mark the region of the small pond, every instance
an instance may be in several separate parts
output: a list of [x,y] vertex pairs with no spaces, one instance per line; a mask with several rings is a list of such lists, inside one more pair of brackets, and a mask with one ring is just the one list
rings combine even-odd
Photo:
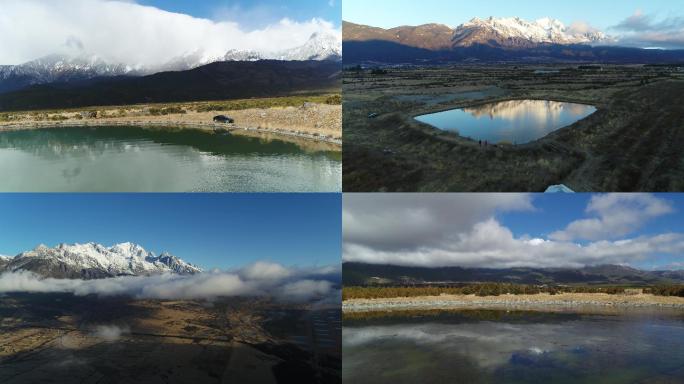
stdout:
[[416,120],[433,126],[442,130],[455,132],[462,136],[495,144],[501,143],[518,144],[524,144],[541,138],[559,129],[570,125],[590,115],[596,111],[595,107],[581,104],[543,100],[510,100],[499,102],[417,116]]

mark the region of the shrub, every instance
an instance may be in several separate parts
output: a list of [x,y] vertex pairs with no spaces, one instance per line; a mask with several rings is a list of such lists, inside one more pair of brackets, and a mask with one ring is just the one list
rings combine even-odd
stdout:
[[658,286],[649,288],[645,290],[646,293],[650,293],[654,295],[663,296],[673,296],[684,297],[684,285],[664,285],[662,286]]
[[337,94],[339,95],[332,95],[326,98],[325,103],[329,105],[341,105],[342,101],[342,99],[341,95]]
[[[385,285],[373,286],[343,286],[343,299],[359,298],[360,299],[429,296],[452,295],[476,295],[481,297],[492,296],[498,296],[503,294],[524,295],[532,295],[542,293],[553,295],[565,293],[603,293],[617,295],[625,293],[625,287],[615,286],[602,287],[594,286],[547,286],[505,283],[475,283],[456,286],[389,286]],[[665,296],[677,296],[684,297],[684,285],[663,285],[644,289],[644,293]]]

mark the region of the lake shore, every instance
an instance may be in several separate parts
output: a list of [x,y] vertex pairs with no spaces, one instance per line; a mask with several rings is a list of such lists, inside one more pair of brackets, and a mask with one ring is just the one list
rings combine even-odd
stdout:
[[481,297],[473,295],[451,295],[370,299],[352,299],[344,300],[342,305],[343,313],[376,312],[421,310],[496,309],[551,310],[583,311],[589,309],[640,309],[657,308],[684,309],[684,297],[657,296],[648,294],[628,295],[613,295],[601,293],[564,293],[553,295],[542,293],[534,295],[506,295]]
[[[207,130],[227,129],[232,133],[251,136],[268,135],[286,140],[290,139],[311,141],[329,144],[332,150],[341,151],[342,140],[341,105],[333,105],[314,103],[308,103],[298,107],[249,108],[240,110],[223,110],[201,111],[196,104],[179,106],[173,105],[175,109],[163,114],[151,114],[155,109],[148,106],[125,106],[63,111],[27,112],[10,112],[7,119],[0,122],[0,131],[21,130],[57,127],[114,126],[168,127]],[[235,120],[235,124],[214,123],[212,118],[217,115],[227,115]],[[164,109],[156,105],[156,110]]]

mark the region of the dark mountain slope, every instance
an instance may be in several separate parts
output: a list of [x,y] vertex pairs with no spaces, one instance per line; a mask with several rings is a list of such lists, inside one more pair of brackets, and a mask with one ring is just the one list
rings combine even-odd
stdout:
[[111,78],[84,85],[62,84],[42,85],[0,95],[0,111],[64,108],[105,105],[118,105],[144,103],[211,100],[282,96],[298,92],[306,92],[328,90],[340,86],[339,79],[341,63],[326,61],[283,61],[266,60],[253,62],[219,62],[210,64],[188,71],[158,73],[153,75],[134,78]]
[[654,50],[620,47],[594,47],[583,45],[543,45],[532,48],[509,49],[476,44],[468,47],[455,47],[449,50],[428,50],[392,42],[377,40],[368,41],[343,41],[344,59],[345,66],[366,62],[377,62],[391,64],[403,63],[446,62],[472,61],[491,62],[580,62],[626,64],[684,63],[684,50]]
[[344,22],[343,25],[343,40],[348,42],[353,41],[384,41],[391,42],[411,47],[432,50],[438,50],[449,49],[452,45],[452,38],[454,31],[446,25],[438,24],[427,24],[416,26],[402,26],[386,30],[379,28]]
[[536,268],[515,268],[499,269],[477,268],[447,267],[434,268],[368,264],[347,262],[343,264],[343,284],[348,285],[365,285],[380,282],[387,284],[421,284],[433,282],[450,283],[499,282],[526,284],[614,284],[645,285],[667,283],[684,283],[684,274],[680,271],[644,271],[624,266],[612,265],[591,266],[577,269],[561,268],[546,269]]

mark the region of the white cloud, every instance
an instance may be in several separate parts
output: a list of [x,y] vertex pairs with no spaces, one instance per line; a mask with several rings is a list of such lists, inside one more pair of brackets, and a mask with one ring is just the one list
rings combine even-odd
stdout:
[[280,280],[289,277],[292,272],[280,264],[265,262],[256,262],[241,270],[242,271],[242,275],[249,279],[258,280]]
[[328,294],[331,290],[332,285],[329,281],[313,280],[309,280],[308,279],[294,282],[283,285],[278,293],[281,298],[297,301],[305,300],[310,297],[320,297]]
[[376,194],[344,194],[343,199],[343,210],[344,242],[364,245],[374,248],[391,250],[414,249],[426,243],[435,243],[448,242],[455,236],[497,212],[508,211],[521,211],[533,209],[530,196],[525,194],[490,194],[482,193],[453,195],[447,194]]
[[574,22],[568,26],[568,32],[572,33],[573,34],[582,34],[599,32],[600,30],[592,26],[588,23],[584,21],[576,21]]
[[559,353],[563,356],[570,351],[580,349],[599,351],[609,357],[613,352],[633,347],[637,343],[641,348],[657,355],[661,346],[649,339],[648,332],[638,332],[624,338],[624,327],[616,326],[604,326],[600,327],[588,326],[585,321],[560,321],[555,320],[530,323],[514,321],[461,321],[456,324],[448,322],[432,321],[412,322],[408,324],[344,326],[343,349],[351,352],[344,357],[346,365],[358,367],[352,376],[360,378],[370,373],[368,361],[369,356],[378,361],[391,361],[396,358],[396,347],[407,344],[420,346],[431,351],[436,351],[440,358],[435,364],[436,370],[466,356],[469,363],[492,371],[502,366],[509,365],[512,355],[524,356],[532,360],[541,358],[540,362],[547,363],[558,355],[534,357],[548,353]]
[[684,17],[670,17],[658,19],[655,15],[647,14],[638,9],[632,15],[611,28],[622,33],[618,42],[622,45],[626,45],[640,47],[652,47],[657,46],[672,49],[680,49],[684,48]]
[[247,30],[241,21],[213,21],[170,12],[129,2],[105,0],[68,0],[58,1],[36,0],[0,0],[0,64],[18,64],[52,54],[81,54],[96,55],[108,61],[147,66],[162,65],[177,57],[200,51],[212,56],[222,55],[231,49],[252,50],[270,52],[293,48],[304,44],[314,32],[340,33],[331,22],[315,18],[305,22],[296,22],[286,18],[256,30]]
[[101,296],[129,295],[138,298],[165,299],[212,299],[223,296],[269,296],[286,301],[305,301],[313,299],[321,299],[328,300],[328,295],[335,295],[334,285],[339,279],[339,268],[323,272],[321,270],[291,269],[275,264],[260,262],[239,270],[230,272],[217,271],[190,275],[167,274],[148,276],[130,276],[90,280],[42,278],[27,271],[7,272],[0,276],[0,293],[15,292],[69,292],[80,296],[94,294]]
[[593,196],[586,210],[587,214],[593,214],[598,217],[579,220],[572,222],[563,230],[552,233],[549,237],[556,240],[565,240],[582,239],[593,240],[605,238],[615,238],[629,234],[638,229],[649,220],[672,212],[672,206],[666,201],[649,194],[606,194]]
[[130,333],[130,329],[127,327],[120,327],[116,325],[98,325],[93,331],[93,336],[97,337],[110,342],[119,340],[122,335],[125,334]]
[[[501,207],[531,209],[530,203],[510,205],[512,201],[506,194],[481,194],[480,200],[471,195],[454,194],[436,195],[417,194],[413,195],[391,195],[374,194],[345,196],[345,207],[343,261],[429,267],[452,266],[502,268],[519,267],[576,267],[601,264],[626,264],[642,261],[657,254],[679,254],[684,252],[684,235],[676,233],[614,239],[618,233],[629,233],[647,219],[669,212],[672,208],[664,200],[648,195],[596,195],[588,205],[587,212],[597,213],[608,229],[598,231],[605,237],[591,236],[595,241],[581,244],[570,241],[569,231],[563,237],[557,232],[550,238],[516,236],[496,219],[495,212]],[[402,242],[401,247],[391,246],[391,241]],[[359,224],[366,217],[371,219],[371,223]],[[373,232],[364,236],[358,233],[364,230]],[[401,228],[404,222],[409,228]],[[366,216],[358,214],[365,211]],[[473,214],[480,211],[481,215]]]
[[599,241],[583,245],[569,242],[522,238],[515,238],[509,229],[502,226],[494,218],[475,225],[472,231],[460,234],[452,243],[437,247],[428,245],[414,251],[390,251],[380,250],[357,244],[345,244],[343,248],[343,257],[345,261],[410,266],[426,266],[430,267],[451,266],[500,268],[527,267],[547,268],[554,267],[581,267],[586,265],[609,264],[625,264],[643,260],[656,253],[684,253],[684,237],[680,234],[665,234],[656,236],[614,241]]

